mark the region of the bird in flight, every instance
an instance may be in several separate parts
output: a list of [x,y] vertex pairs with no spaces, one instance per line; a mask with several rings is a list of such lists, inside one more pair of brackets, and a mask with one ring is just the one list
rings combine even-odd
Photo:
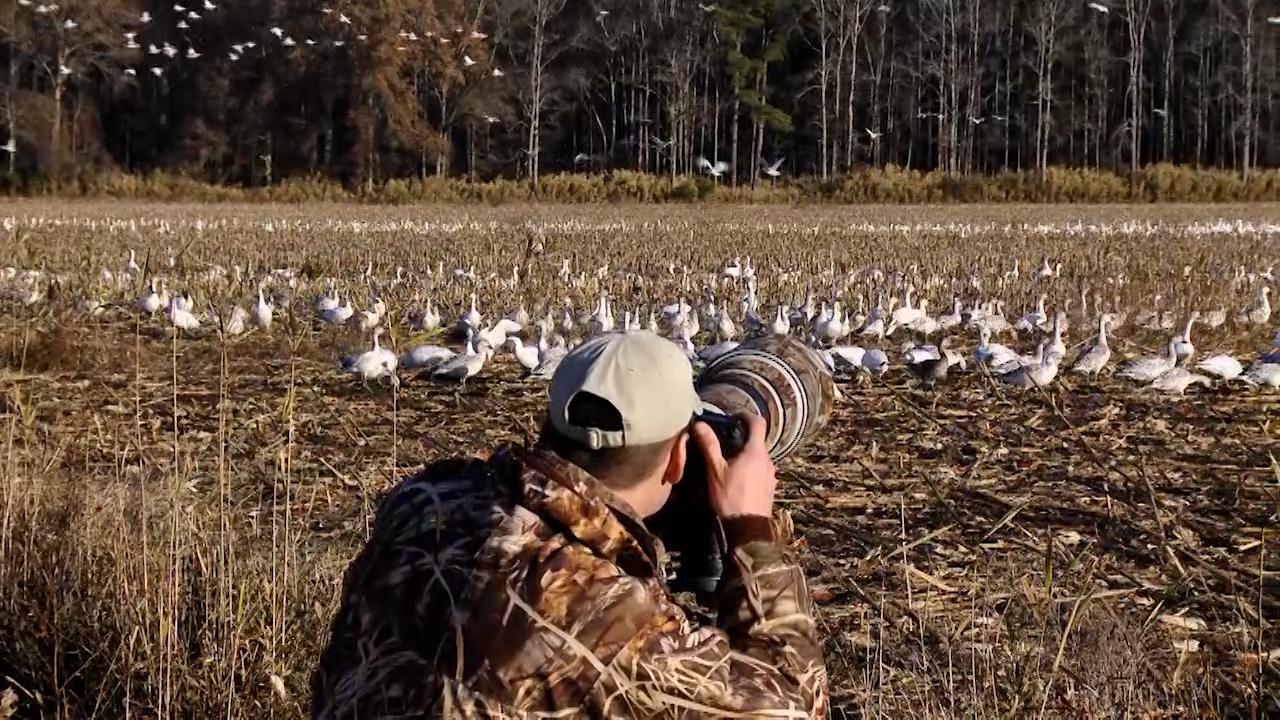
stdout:
[[776,178],[782,175],[780,168],[781,164],[785,161],[785,156],[779,158],[772,164],[763,169],[763,173],[772,178]]
[[698,157],[698,167],[712,177],[719,178],[730,169],[730,165],[726,162],[717,160],[714,164],[704,157]]

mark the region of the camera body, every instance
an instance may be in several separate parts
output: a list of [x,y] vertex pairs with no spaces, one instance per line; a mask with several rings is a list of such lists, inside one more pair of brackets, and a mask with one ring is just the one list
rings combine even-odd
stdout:
[[[743,417],[752,414],[763,417],[766,427],[764,443],[775,463],[796,451],[824,427],[836,400],[833,378],[817,354],[793,337],[773,335],[751,339],[707,365],[697,382],[699,396],[714,409],[703,413],[697,420],[706,423],[717,435],[725,459],[740,454],[747,442],[748,427]],[[705,460],[697,446],[690,439],[685,474],[664,508],[647,522],[673,556],[675,573],[670,579],[672,590],[712,594],[721,582],[727,545],[721,527],[709,503]]]

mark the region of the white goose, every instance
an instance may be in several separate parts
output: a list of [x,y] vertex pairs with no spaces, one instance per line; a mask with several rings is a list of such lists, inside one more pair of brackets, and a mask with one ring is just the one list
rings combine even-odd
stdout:
[[963,318],[961,301],[957,296],[953,300],[953,308],[951,313],[947,313],[939,316],[938,320],[940,328],[944,332],[949,331],[959,326],[962,322]]
[[1189,316],[1187,320],[1182,333],[1174,339],[1175,354],[1177,358],[1177,363],[1182,364],[1188,361],[1195,353],[1195,348],[1191,340],[1191,331],[1194,323],[1200,319],[1200,312],[1192,312]]
[[883,349],[879,348],[871,348],[866,350],[862,358],[862,367],[869,373],[877,377],[885,375],[890,368],[889,358]]
[[434,368],[458,355],[451,349],[440,345],[425,344],[413,347],[400,358],[399,365],[406,368]]
[[1280,387],[1280,363],[1255,363],[1247,372],[1240,376],[1240,379],[1252,385],[1265,386],[1275,389]]
[[396,373],[398,359],[392,350],[380,347],[380,336],[386,331],[381,327],[375,327],[372,332],[372,349],[357,355],[348,355],[341,358],[340,363],[342,371],[359,376],[366,387],[370,380],[376,380],[387,377],[393,386],[398,386],[399,382]]
[[1264,285],[1259,289],[1258,301],[1254,307],[1241,313],[1237,318],[1237,323],[1244,324],[1262,325],[1268,322],[1272,313],[1272,309],[1269,301],[1269,297],[1271,290],[1270,286]]
[[1037,300],[1035,310],[1024,315],[1017,321],[1013,324],[1013,329],[1018,332],[1030,332],[1036,330],[1047,321],[1047,315],[1045,310],[1046,294],[1040,294]]
[[[222,326],[222,331],[225,336],[232,337],[236,337],[241,335],[247,330],[248,313],[241,306],[235,305],[232,309],[229,317]],[[215,316],[215,320],[220,322],[219,316]]]
[[167,294],[164,290],[164,285],[163,281],[157,282],[153,276],[148,283],[148,290],[138,299],[138,306],[141,311],[150,315],[154,315],[158,311],[167,306],[168,302]]
[[1073,364],[1070,371],[1089,374],[1096,377],[1108,364],[1111,354],[1106,334],[1107,326],[1113,321],[1113,316],[1107,312],[1099,317],[1097,338],[1094,344],[1083,351]]
[[512,335],[507,337],[504,345],[527,371],[531,372],[538,368],[541,363],[540,351],[536,345],[524,345],[520,338],[516,335]]
[[468,379],[478,374],[492,355],[492,347],[488,342],[482,339],[474,346],[468,341],[467,351],[438,366],[432,373],[433,378],[460,382],[464,390]]
[[473,329],[479,329],[482,322],[482,314],[477,310],[476,303],[476,295],[473,291],[470,296],[470,304],[469,309],[464,312],[461,317],[461,322],[465,325]]
[[257,302],[255,306],[253,320],[254,325],[261,330],[265,331],[269,329],[273,319],[274,310],[274,306],[266,301],[264,296],[262,284],[259,284],[257,290]]
[[533,370],[529,377],[545,380],[550,380],[561,362],[568,352],[568,348],[563,344],[554,344],[546,349],[542,354],[539,366]]
[[1190,384],[1198,384],[1208,387],[1213,383],[1210,378],[1190,371],[1182,367],[1173,367],[1158,376],[1150,387],[1155,390],[1171,394],[1182,395]]
[[1219,354],[1202,360],[1194,367],[1202,372],[1213,377],[1224,380],[1231,380],[1243,374],[1243,367],[1239,361],[1229,355]]
[[1042,359],[1040,362],[1024,365],[999,376],[998,379],[1002,382],[1019,388],[1044,387],[1051,383],[1058,373],[1058,357],[1053,355],[1046,355],[1046,343],[1042,343],[1037,354]]
[[189,297],[185,295],[176,295],[171,299],[168,314],[171,324],[176,328],[189,332],[199,329],[200,322],[189,309],[190,303]]
[[997,367],[1004,366],[1012,362],[1017,362],[1020,356],[1010,348],[1002,344],[989,342],[993,332],[987,325],[981,325],[979,332],[980,341],[975,353],[975,364],[979,367]]
[[344,299],[342,303],[321,312],[321,318],[324,323],[331,325],[340,325],[349,321],[354,314],[354,309],[350,303],[350,299]]
[[1176,339],[1171,339],[1168,344],[1166,356],[1158,357],[1149,357],[1139,358],[1129,362],[1118,372],[1119,376],[1145,383],[1152,382],[1162,374],[1176,365],[1176,352],[1175,347]]
[[786,306],[780,303],[776,309],[775,318],[770,327],[772,333],[778,335],[786,335],[790,333],[791,326],[787,314]]

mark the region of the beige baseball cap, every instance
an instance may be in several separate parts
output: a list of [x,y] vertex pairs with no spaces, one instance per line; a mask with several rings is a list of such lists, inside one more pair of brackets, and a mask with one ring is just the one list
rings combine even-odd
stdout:
[[[674,343],[651,332],[611,333],[589,340],[571,351],[556,369],[550,387],[550,422],[557,432],[592,449],[613,448],[651,444],[668,440],[687,427],[703,406],[694,389],[690,361]],[[591,393],[612,404],[621,417],[623,429],[615,432],[570,424],[568,413],[570,402],[581,392]]]

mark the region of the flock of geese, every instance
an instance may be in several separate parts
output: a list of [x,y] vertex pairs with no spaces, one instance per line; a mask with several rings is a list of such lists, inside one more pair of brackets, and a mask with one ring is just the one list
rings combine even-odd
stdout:
[[[477,276],[474,268],[446,270],[442,263],[417,275],[399,267],[390,279],[377,278],[370,261],[359,281],[307,280],[293,268],[274,269],[250,281],[238,265],[230,270],[217,266],[187,277],[188,284],[253,290],[249,303],[221,309],[194,300],[190,291],[169,292],[167,279],[142,270],[133,251],[121,270],[103,269],[94,286],[115,293],[115,299],[81,297],[75,307],[91,316],[129,307],[145,319],[163,320],[185,336],[213,334],[229,339],[252,332],[268,333],[282,309],[321,328],[341,328],[371,336],[369,350],[339,357],[339,368],[364,383],[399,384],[402,371],[464,384],[481,373],[495,355],[507,353],[535,380],[548,380],[566,353],[583,340],[606,333],[650,331],[671,339],[698,367],[735,348],[742,338],[772,333],[798,336],[818,352],[834,374],[880,377],[900,367],[924,387],[933,387],[960,372],[978,372],[1013,388],[1043,388],[1065,373],[1093,378],[1110,374],[1158,392],[1181,395],[1191,387],[1228,383],[1280,389],[1280,330],[1271,330],[1273,270],[1237,270],[1231,285],[1250,300],[1235,313],[1223,309],[1192,311],[1182,318],[1162,308],[1157,294],[1152,308],[1135,313],[1081,289],[1074,317],[1069,298],[1062,309],[1048,309],[1063,267],[1045,257],[1029,279],[1038,292],[1034,305],[1021,315],[1007,316],[1003,299],[978,299],[987,279],[972,275],[966,281],[974,299],[967,302],[956,294],[944,311],[934,315],[922,291],[939,285],[913,268],[900,272],[869,269],[820,297],[809,289],[799,297],[760,302],[760,280],[750,258],[734,260],[711,274],[669,266],[669,279],[685,296],[641,304],[641,293],[609,292],[604,283],[615,273],[607,267],[575,272],[565,259],[555,277],[567,289],[598,291],[587,303],[563,299],[482,312],[476,293],[487,282],[514,298],[522,287],[519,267],[507,278]],[[0,270],[0,294],[14,305],[39,306],[68,280],[39,270]],[[1202,352],[1192,339],[1199,326],[1212,331],[1226,326],[1249,336],[1266,335],[1255,358]],[[1120,359],[1111,342],[1121,329],[1164,337],[1162,353]],[[412,337],[438,340],[396,349],[382,344],[389,327],[405,325]],[[1067,345],[1073,319],[1090,330],[1088,342]],[[1023,272],[1016,263],[994,282],[1003,288]],[[403,298],[404,313],[391,314],[386,298]],[[439,297],[461,298],[442,307],[426,296],[428,287]],[[368,294],[368,302],[358,309],[351,301],[354,293]],[[961,351],[957,338],[973,338],[972,352]]]

